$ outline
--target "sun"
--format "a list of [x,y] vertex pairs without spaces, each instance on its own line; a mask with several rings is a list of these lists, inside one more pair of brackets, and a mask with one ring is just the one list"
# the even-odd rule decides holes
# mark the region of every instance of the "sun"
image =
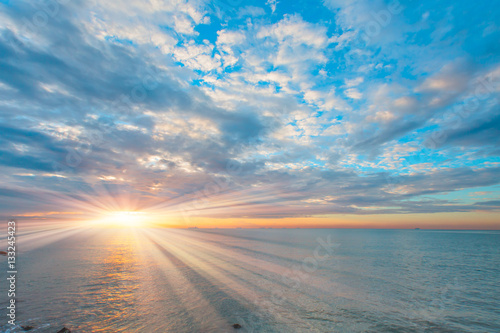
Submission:
[[114,226],[129,227],[137,227],[141,225],[145,222],[146,218],[146,214],[144,212],[132,211],[115,211],[107,213],[106,217],[101,221],[107,224]]

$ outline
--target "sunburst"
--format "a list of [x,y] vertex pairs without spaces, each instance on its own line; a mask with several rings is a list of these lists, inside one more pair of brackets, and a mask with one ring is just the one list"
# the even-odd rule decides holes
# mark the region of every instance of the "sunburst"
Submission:
[[98,221],[106,225],[122,227],[138,227],[145,224],[148,215],[144,212],[136,211],[113,211],[108,213],[101,219]]

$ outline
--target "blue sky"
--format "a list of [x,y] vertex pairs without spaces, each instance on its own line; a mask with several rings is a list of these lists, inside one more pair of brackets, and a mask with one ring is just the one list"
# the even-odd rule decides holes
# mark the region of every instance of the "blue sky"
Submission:
[[221,218],[250,218],[273,219],[324,216],[334,221],[338,215],[368,215],[477,212],[498,220],[500,197],[500,115],[498,103],[500,88],[500,9],[491,1],[254,1],[230,0],[206,1],[49,1],[43,3],[4,0],[0,4],[0,179],[0,215],[47,219],[112,210],[152,210],[160,214]]

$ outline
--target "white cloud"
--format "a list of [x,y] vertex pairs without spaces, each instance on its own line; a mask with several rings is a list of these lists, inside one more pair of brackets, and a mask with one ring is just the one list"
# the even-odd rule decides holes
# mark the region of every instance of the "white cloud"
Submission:
[[242,32],[238,31],[228,31],[224,29],[217,32],[218,36],[217,41],[217,45],[224,45],[222,44],[231,45],[235,45],[240,44],[245,42],[245,36]]
[[346,96],[352,99],[360,99],[362,98],[362,94],[357,90],[359,89],[353,88],[349,88],[351,89],[346,89],[344,93],[345,93]]
[[262,16],[266,14],[264,9],[260,7],[248,6],[244,7],[243,7],[239,10],[238,17],[243,17],[248,16],[257,17]]
[[276,0],[267,0],[266,5],[269,5],[272,11],[272,13],[274,13],[276,9],[276,7],[278,3],[278,1]]
[[193,35],[198,34],[198,33],[194,31],[194,22],[188,17],[184,15],[174,15],[174,28],[177,33],[184,34]]
[[470,79],[470,74],[465,69],[466,67],[463,60],[458,60],[443,66],[439,72],[425,79],[423,83],[418,87],[416,89],[417,92],[435,92],[454,93],[462,91],[466,88]]
[[359,85],[364,82],[364,78],[362,77],[358,77],[354,79],[345,79],[345,85],[348,87],[355,87]]
[[189,42],[191,43],[186,43],[181,46],[174,49],[174,55],[175,59],[181,62],[185,65],[193,69],[205,71],[211,71],[217,69],[221,66],[220,56],[217,54],[212,55],[214,46],[210,44],[196,44],[193,42]]
[[275,39],[281,44],[287,42],[292,45],[298,45],[302,44],[312,46],[317,48],[325,46],[329,41],[326,35],[326,27],[320,25],[316,25],[303,21],[301,17],[297,15],[286,15],[283,20],[271,26],[264,26],[259,32],[257,36],[259,38],[271,37]]

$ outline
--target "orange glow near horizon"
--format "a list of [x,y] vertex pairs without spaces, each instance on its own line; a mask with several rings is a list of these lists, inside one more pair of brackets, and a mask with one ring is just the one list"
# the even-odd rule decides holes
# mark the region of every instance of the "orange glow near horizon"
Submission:
[[[63,223],[78,224],[84,227],[142,227],[152,226],[168,228],[333,228],[402,229],[483,229],[500,230],[500,211],[484,211],[405,214],[376,214],[372,212],[363,214],[339,214],[319,215],[314,208],[307,204],[301,205],[295,204],[293,200],[286,201],[291,194],[279,192],[279,189],[268,187],[252,188],[240,191],[231,191],[216,193],[199,200],[190,195],[166,199],[136,196],[131,193],[113,191],[102,185],[94,185],[92,191],[83,192],[72,196],[55,192],[43,192],[43,199],[52,203],[52,207],[45,211],[39,210],[27,211],[17,215],[4,216],[4,219],[11,218],[34,223]],[[278,197],[290,206],[290,212],[284,212],[287,206],[268,203],[261,203]],[[270,216],[261,218],[253,216]]]
[[363,229],[413,229],[417,228],[426,229],[480,229],[500,230],[500,214],[495,212],[475,212],[419,214],[339,215],[260,219],[252,218],[227,218],[194,216],[188,217],[159,210],[125,210],[100,210],[87,215],[86,213],[75,214],[73,219],[70,215],[57,218],[55,214],[47,214],[34,218],[27,214],[18,216],[20,221],[26,221],[46,223],[50,222],[71,223],[79,223],[83,226],[110,227],[120,228],[129,227],[146,227],[151,226],[169,228],[304,228],[340,228]]
[[112,212],[109,217],[99,220],[103,226],[128,227],[152,226],[170,228],[258,228],[339,228],[362,229],[413,229],[417,228],[426,229],[481,229],[500,230],[499,218],[498,214],[486,213],[447,213],[404,215],[371,215],[367,216],[347,215],[314,217],[296,218],[268,219],[195,217],[186,220],[183,217],[142,212]]

